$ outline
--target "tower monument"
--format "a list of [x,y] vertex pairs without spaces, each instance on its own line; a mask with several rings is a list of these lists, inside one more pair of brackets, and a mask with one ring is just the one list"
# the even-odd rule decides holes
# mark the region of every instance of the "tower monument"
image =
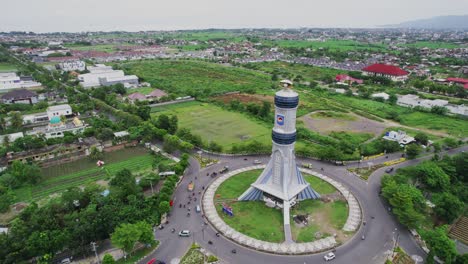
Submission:
[[283,208],[283,213],[284,227],[286,242],[292,242],[290,226],[290,218],[289,214],[290,206],[294,205],[299,201],[307,199],[316,199],[320,197],[318,193],[312,189],[309,183],[307,183],[298,168],[295,159],[294,149],[296,138],[296,114],[299,101],[299,97],[297,93],[292,90],[292,82],[288,80],[281,81],[283,89],[275,93],[275,117],[274,126],[272,132],[272,152],[271,157],[266,167],[255,182],[237,199],[241,201],[263,200],[270,206],[275,206]]

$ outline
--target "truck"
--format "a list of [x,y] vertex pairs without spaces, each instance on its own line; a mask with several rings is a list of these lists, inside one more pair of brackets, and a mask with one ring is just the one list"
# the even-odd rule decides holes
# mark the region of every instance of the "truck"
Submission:
[[187,191],[191,191],[190,192],[194,190],[194,183],[192,182],[190,184],[189,182],[187,189],[189,190]]
[[223,169],[222,168],[219,172],[220,174],[225,173],[229,170],[229,167],[228,166],[224,166]]

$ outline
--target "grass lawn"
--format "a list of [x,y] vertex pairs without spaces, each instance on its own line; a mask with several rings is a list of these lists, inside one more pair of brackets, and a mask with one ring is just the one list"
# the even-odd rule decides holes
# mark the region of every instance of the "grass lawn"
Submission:
[[[197,102],[189,102],[191,103],[177,104],[163,107],[165,114],[174,114],[178,116],[179,127],[184,128],[189,128],[193,133],[201,136],[204,141],[208,142],[213,141],[223,146],[225,150],[229,148],[234,144],[251,140],[256,140],[265,144],[271,144],[271,130],[261,122],[250,118],[243,114],[224,110],[221,108],[213,105]],[[157,111],[161,109],[157,107],[152,111]]]
[[414,43],[404,44],[401,45],[403,46],[410,47],[423,48],[425,47],[433,49],[442,48],[451,49],[458,48],[461,46],[460,45],[452,43],[447,42],[435,41],[418,41]]
[[107,164],[102,168],[97,167],[94,161],[85,158],[80,160],[42,169],[43,175],[43,179],[39,184],[32,186],[26,186],[15,190],[16,201],[25,201],[38,200],[51,194],[63,191],[70,187],[78,186],[106,178],[125,168],[129,169],[133,172],[141,171],[151,169],[155,160],[153,156],[148,153],[144,148],[130,148],[108,153],[106,153],[103,159]]
[[337,191],[332,185],[325,181],[317,177],[311,175],[305,174],[304,173],[304,177],[307,182],[310,183],[311,187],[321,195],[329,194],[333,193]]
[[198,246],[192,246],[188,251],[182,258],[180,262],[180,264],[203,264],[204,262],[204,257],[203,253],[201,253]]
[[197,95],[201,93],[206,96],[235,91],[246,91],[250,90],[255,91],[270,89],[272,84],[271,79],[269,75],[242,68],[222,65],[214,63],[192,60],[145,60],[147,61],[127,62],[119,64],[127,74],[135,74],[145,81],[151,83],[151,85],[181,96],[192,95]]
[[152,91],[156,89],[157,88],[147,87],[142,87],[138,88],[134,88],[130,89],[127,90],[127,94],[130,94],[138,92],[143,94],[146,95],[152,92]]
[[[291,211],[291,226],[293,237],[296,242],[310,242],[316,240],[315,233],[319,232],[322,234],[321,238],[331,235],[334,233],[341,233],[341,229],[344,225],[347,219],[348,213],[347,203],[343,201],[337,201],[326,203],[319,200],[307,200],[299,203],[300,204]],[[307,226],[300,227],[295,224],[292,218],[293,215],[309,215],[309,222]]]
[[[262,170],[253,170],[238,174],[230,178],[221,184],[217,190],[215,196],[215,202],[218,213],[225,222],[236,230],[252,237],[262,240],[273,242],[280,242],[284,240],[283,228],[282,211],[265,206],[264,202],[257,201],[241,202],[227,202],[239,197],[259,176]],[[300,202],[300,206],[298,210],[304,210],[308,211],[315,210],[316,208],[325,210],[330,218],[330,225],[335,226],[344,225],[347,217],[347,210],[346,203],[336,202],[324,204],[323,202],[310,200]],[[322,194],[327,194],[334,193],[336,190],[333,186],[318,178],[310,175],[305,175],[306,181],[310,183],[315,190]],[[313,229],[319,230],[323,229],[321,225],[311,225],[307,227],[307,232],[301,229],[303,241],[311,241],[309,236]],[[222,202],[229,203],[233,210],[234,216],[230,217],[222,212]],[[342,204],[345,207],[343,212]]]
[[75,45],[71,44],[73,45],[66,45],[64,46],[72,50],[89,51],[96,51],[107,52],[111,53],[117,51],[119,46],[128,46],[131,44],[109,44],[89,45],[91,46],[83,45]]
[[381,44],[377,44],[361,43],[356,41],[348,40],[328,40],[323,42],[319,41],[295,40],[280,40],[272,42],[280,47],[291,48],[289,47],[298,48],[310,48],[314,49],[323,48],[328,48],[331,50],[347,51],[354,50],[366,50],[381,51],[385,51],[386,47]]
[[0,63],[0,72],[12,72],[17,70],[16,66],[14,64],[6,63]]

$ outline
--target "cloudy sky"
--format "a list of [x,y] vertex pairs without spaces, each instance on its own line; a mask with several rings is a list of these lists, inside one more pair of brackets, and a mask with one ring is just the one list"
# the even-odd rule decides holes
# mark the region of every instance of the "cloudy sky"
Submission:
[[62,31],[76,32],[83,31],[101,31],[124,30],[131,31],[214,28],[303,27],[373,27],[386,24],[394,24],[410,20],[445,15],[463,15],[468,14],[468,0],[282,0],[190,0],[56,0],[0,0],[0,6],[2,10],[0,17],[0,31],[12,31],[16,30],[41,32]]

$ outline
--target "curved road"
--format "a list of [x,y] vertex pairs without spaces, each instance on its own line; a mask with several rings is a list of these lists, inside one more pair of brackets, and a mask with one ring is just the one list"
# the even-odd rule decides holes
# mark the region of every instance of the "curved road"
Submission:
[[[159,248],[153,253],[138,263],[144,264],[152,258],[165,261],[167,263],[178,263],[179,258],[183,256],[193,242],[197,242],[201,246],[228,263],[283,264],[298,264],[324,262],[323,258],[324,252],[311,255],[291,256],[277,255],[260,252],[239,245],[221,236],[215,237],[216,232],[210,225],[206,225],[201,213],[195,213],[195,205],[200,204],[201,196],[198,192],[202,190],[202,186],[208,186],[213,179],[205,175],[214,171],[218,171],[227,165],[233,170],[252,165],[253,160],[258,159],[265,163],[269,160],[269,156],[250,156],[234,157],[203,154],[204,157],[210,156],[219,160],[218,164],[202,169],[196,159],[191,158],[190,164],[182,181],[175,193],[174,200],[174,206],[169,217],[169,223],[164,229],[155,231],[155,238],[161,241]],[[381,178],[385,173],[385,167],[374,172],[367,182],[347,172],[346,167],[354,167],[358,165],[338,166],[323,162],[309,159],[297,158],[299,164],[303,162],[311,163],[316,170],[344,184],[354,194],[361,204],[363,219],[366,223],[357,232],[353,238],[337,248],[335,253],[337,257],[332,263],[384,263],[385,259],[390,253],[396,242],[410,255],[417,255],[425,258],[426,254],[416,243],[409,231],[398,223],[393,215],[388,212],[384,203],[379,195]],[[190,180],[195,182],[195,196],[198,200],[183,208],[179,208],[179,204],[187,204],[189,193],[186,188]],[[432,155],[414,159],[393,166],[395,169],[416,164],[424,160],[430,159]],[[399,158],[402,153],[388,154],[388,159],[384,157],[372,160],[375,165],[388,160],[393,160]],[[468,145],[442,153],[451,155],[468,150]],[[179,237],[177,233],[185,228],[192,232],[192,236],[187,238]],[[232,249],[237,249],[237,254],[230,253]],[[172,228],[176,228],[176,232],[170,233]],[[207,244],[209,240],[213,241],[212,245]],[[187,216],[189,206],[191,215]],[[360,239],[365,234],[365,240]],[[321,167],[325,171],[319,171]]]

